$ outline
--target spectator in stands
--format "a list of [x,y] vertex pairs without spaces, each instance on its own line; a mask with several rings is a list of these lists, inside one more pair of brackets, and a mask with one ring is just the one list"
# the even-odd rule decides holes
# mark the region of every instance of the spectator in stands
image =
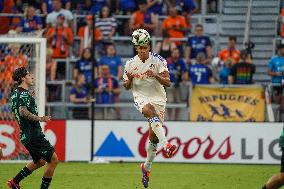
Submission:
[[222,84],[228,84],[229,76],[231,72],[231,68],[232,64],[230,61],[225,61],[227,62],[224,62],[219,71],[219,83]]
[[239,62],[240,58],[240,52],[236,47],[237,38],[235,36],[231,36],[228,38],[228,42],[227,49],[225,49],[221,50],[218,54],[218,58],[219,57],[221,61],[226,62],[230,64],[235,64]]
[[20,24],[21,20],[22,17],[18,15],[20,14],[23,14],[24,13],[24,9],[23,5],[22,0],[15,0],[15,3],[13,9],[13,14],[15,14],[15,15],[11,17],[10,30],[16,30],[17,26]]
[[103,65],[100,67],[101,73],[99,77],[95,79],[94,88],[95,86],[96,99],[96,103],[103,104],[113,104],[115,101],[114,97],[116,94],[116,96],[120,93],[120,89],[118,84],[118,80],[115,77],[111,76],[109,66],[107,65]]
[[73,2],[72,0],[73,6],[72,4],[73,9],[73,13],[74,12],[79,15],[87,15],[91,14],[91,9],[93,5],[93,1],[91,0],[85,0],[82,2]]
[[56,78],[57,62],[53,60],[52,56],[53,54],[53,50],[50,48],[48,48],[46,54],[47,58],[46,59],[46,76],[47,80],[49,80],[54,81]]
[[149,12],[160,15],[163,15],[163,0],[147,0],[147,4]]
[[[84,74],[79,72],[76,78],[75,79],[75,85],[71,88],[70,92],[70,96],[69,99],[71,103],[78,104],[84,104],[90,102],[89,93],[89,91],[87,87],[86,88],[85,78]],[[73,109],[73,118],[78,119],[88,119],[88,108],[86,107],[76,107],[74,108]]]
[[168,33],[165,31],[164,30],[162,37],[163,35],[163,40],[158,42],[156,45],[155,50],[156,53],[160,55],[164,58],[166,59],[171,56],[171,51],[176,48],[176,44],[172,41],[171,40]]
[[[43,0],[43,3],[42,1],[41,6],[42,12],[45,16],[50,13],[54,10],[53,5],[53,0]],[[61,0],[62,6],[63,7],[65,8],[63,9],[70,10],[71,10],[71,1],[67,0]]]
[[139,9],[131,15],[130,22],[130,29],[133,30],[139,29],[139,28],[147,30],[148,32],[153,34],[157,28],[158,20],[157,21],[157,16],[153,13],[149,12],[147,8],[147,4],[146,0],[141,0],[138,5]]
[[57,24],[58,19],[58,15],[63,15],[65,19],[64,22],[64,26],[73,28],[73,17],[72,13],[68,10],[62,8],[62,2],[59,0],[52,0],[52,5],[53,11],[47,15],[46,20],[47,27],[56,26]]
[[[185,82],[187,79],[187,71],[186,64],[180,56],[180,53],[178,48],[174,48],[171,53],[171,58],[170,56],[167,60],[167,66],[169,71],[171,83],[171,86],[166,88],[167,94],[167,98],[169,103],[181,103],[181,90],[180,86],[181,82]],[[173,118],[173,109],[171,108],[169,109],[168,110],[168,119],[171,120],[177,120],[179,116],[179,108],[175,108],[175,115]]]
[[168,8],[171,7],[176,7],[179,15],[180,14],[183,15],[186,19],[186,23],[190,26],[191,15],[197,12],[198,12],[198,10],[195,4],[194,0],[165,0],[166,3]]
[[281,97],[283,93],[283,86],[282,86],[284,83],[284,44],[280,44],[279,46],[278,44],[278,55],[272,57],[269,62],[268,67],[268,75],[271,76],[271,80],[272,84],[277,85],[279,86],[273,86],[274,100],[279,104],[282,102]]
[[102,7],[107,5],[107,0],[93,0],[93,5],[91,9],[91,14],[96,14],[101,11]]
[[53,58],[67,58],[69,55],[69,48],[73,43],[73,34],[71,28],[64,26],[65,20],[65,18],[63,14],[59,14],[57,17],[56,26],[53,26],[48,29],[46,35],[47,40],[49,44],[53,51]]
[[212,71],[206,64],[206,58],[204,53],[198,53],[196,57],[196,64],[192,65],[189,69],[189,76],[191,81],[193,85],[198,84],[207,84],[214,83],[215,81]]
[[136,10],[137,6],[136,4],[136,0],[117,0],[117,6],[119,11],[122,11],[122,14],[127,15],[129,15]]
[[[2,0],[2,3],[0,5],[0,13],[14,13],[14,9],[13,11],[14,5],[14,0]],[[0,19],[0,34],[5,34],[9,31],[10,27],[9,29],[10,23],[10,17],[1,16]]]
[[[83,73],[85,77],[86,82],[88,86],[92,83],[93,79],[92,78],[92,66],[91,53],[91,49],[89,48],[85,48],[82,53],[81,58],[76,62],[74,72],[73,71],[74,78],[78,78],[77,77],[79,73]],[[97,69],[95,69],[94,74],[94,78],[97,74]]]
[[211,43],[209,37],[203,35],[203,25],[199,24],[198,23],[195,27],[195,34],[193,37],[189,37],[185,51],[185,56],[184,54],[187,63],[190,64],[194,63],[194,59],[196,59],[198,53],[204,53],[206,57],[206,62],[207,64],[211,63],[212,56],[212,52]]
[[108,45],[107,48],[106,52],[107,52],[106,56],[102,56],[100,59],[99,64],[99,68],[100,70],[103,65],[108,65],[110,70],[110,74],[113,78],[114,77],[119,80],[122,78],[123,72],[122,62],[121,57],[117,56],[114,44],[110,44],[112,45]]
[[21,19],[20,23],[16,29],[17,32],[30,32],[34,31],[41,30],[43,25],[42,26],[42,21],[40,17],[36,15],[35,10],[36,9],[32,6],[30,6],[26,8],[24,18],[21,18]]
[[101,31],[97,28],[96,27],[95,32],[92,32],[92,17],[93,19],[92,15],[88,15],[87,17],[86,15],[86,24],[85,26],[81,26],[78,31],[78,34],[77,34],[80,39],[80,52],[82,52],[84,48],[91,48],[92,40],[91,32],[92,33],[93,33],[95,38],[96,46],[97,47],[99,47],[102,36]]
[[[12,73],[18,68],[23,67],[27,67],[28,65],[27,59],[26,55],[23,54],[20,49],[21,46],[18,44],[14,44],[10,45],[10,50],[11,48],[10,54],[5,57],[4,62],[6,63],[4,63],[6,67],[6,71]],[[11,74],[9,74],[10,76],[11,78]]]
[[229,78],[229,84],[252,84],[253,82],[253,75],[255,72],[255,65],[251,63],[250,64],[248,60],[249,58],[247,51],[246,50],[242,50],[240,53],[240,62],[235,64],[232,66]]
[[[163,21],[162,26],[163,31],[167,32],[171,38],[178,38],[182,39],[185,35],[185,32],[189,30],[189,26],[188,26],[184,17],[180,15],[177,15],[177,12],[176,7],[169,7],[169,16]],[[183,41],[175,41],[176,45],[179,49],[181,53],[183,53],[182,42]]]
[[95,26],[101,31],[102,36],[102,40],[107,42],[111,41],[112,37],[114,36],[116,31],[117,23],[115,19],[111,14],[109,9],[107,6],[103,6],[101,10],[99,16],[96,20]]

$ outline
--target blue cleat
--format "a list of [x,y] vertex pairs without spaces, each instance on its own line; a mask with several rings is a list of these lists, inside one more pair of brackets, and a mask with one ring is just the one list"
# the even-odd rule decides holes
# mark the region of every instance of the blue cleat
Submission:
[[147,188],[149,184],[149,180],[150,172],[145,169],[144,164],[145,163],[141,163],[140,168],[141,166],[142,178],[142,183],[145,189],[146,188]]

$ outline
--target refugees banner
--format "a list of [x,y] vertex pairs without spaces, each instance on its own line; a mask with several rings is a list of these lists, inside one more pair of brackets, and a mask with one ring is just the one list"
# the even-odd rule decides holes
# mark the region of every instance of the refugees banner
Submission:
[[249,88],[247,87],[233,88],[215,87],[201,86],[196,86],[192,88],[190,108],[190,120],[195,121],[226,121],[239,122],[260,122],[264,121],[265,117],[265,105],[264,92],[262,87],[255,87]]

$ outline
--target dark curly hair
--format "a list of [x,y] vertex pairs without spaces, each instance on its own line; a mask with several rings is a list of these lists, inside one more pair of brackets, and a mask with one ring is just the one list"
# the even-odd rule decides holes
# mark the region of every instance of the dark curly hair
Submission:
[[24,77],[29,73],[25,67],[19,67],[21,68],[17,68],[13,73],[12,77],[15,82],[17,82],[17,83],[19,86],[22,82],[22,78]]

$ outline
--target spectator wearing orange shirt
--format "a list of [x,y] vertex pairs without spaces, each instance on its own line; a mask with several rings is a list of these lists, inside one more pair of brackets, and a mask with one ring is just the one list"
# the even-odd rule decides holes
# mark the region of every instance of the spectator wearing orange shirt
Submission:
[[147,30],[148,32],[153,34],[157,28],[158,21],[156,16],[155,14],[150,12],[147,8],[148,6],[146,1],[145,0],[141,0],[140,2],[139,0],[139,6],[138,4],[139,9],[131,15],[130,22],[130,28],[132,31],[140,28],[143,29]]
[[[12,73],[18,68],[23,67],[27,67],[28,65],[27,59],[26,55],[23,55],[20,50],[20,45],[18,44],[14,44],[10,45],[11,53],[5,57],[4,60],[6,68],[6,72],[10,72],[10,74],[6,73],[11,77],[11,73]],[[13,78],[8,78],[11,79]]]
[[[189,30],[189,27],[186,22],[185,17],[178,15],[177,16],[177,12],[176,7],[169,7],[169,16],[163,21],[162,26],[163,31],[166,31],[172,39],[173,38],[182,38],[185,36],[184,33]],[[182,42],[180,41],[176,41],[176,44],[180,51],[181,52],[183,52],[182,47]]]
[[[81,26],[78,31],[78,34],[77,34],[80,39],[80,55],[82,51],[83,53],[83,49],[87,48],[91,48],[92,40],[91,34],[92,32],[92,18],[94,18],[90,15],[89,14],[86,18],[86,24],[85,26]],[[102,36],[101,31],[97,28],[96,27],[94,34],[96,44],[99,45],[102,38]]]
[[69,55],[69,48],[73,43],[73,34],[71,28],[64,26],[64,22],[65,18],[63,14],[59,14],[57,18],[57,23],[56,27],[53,26],[49,28],[46,34],[46,37],[49,44],[53,51],[53,58],[67,58]]
[[230,36],[228,39],[228,45],[227,49],[224,49],[219,52],[218,57],[219,57],[221,61],[226,62],[230,64],[235,64],[239,62],[240,58],[240,52],[236,47],[237,38],[234,36]]

